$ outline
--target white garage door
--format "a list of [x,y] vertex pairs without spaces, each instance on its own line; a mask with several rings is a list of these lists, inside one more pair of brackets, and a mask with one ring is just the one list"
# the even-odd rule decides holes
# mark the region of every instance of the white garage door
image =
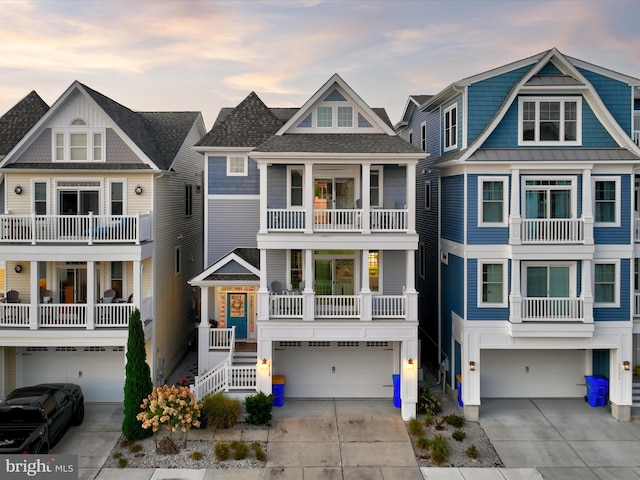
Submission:
[[21,349],[20,356],[20,386],[26,386],[40,383],[61,382],[75,383],[81,385],[86,402],[123,402],[124,371],[125,358],[124,347],[31,347]]
[[342,398],[393,398],[393,347],[392,342],[274,342],[273,375],[285,375],[285,397]]
[[586,391],[584,378],[587,352],[578,350],[481,350],[480,372],[481,392],[481,397],[488,398],[535,398],[552,397],[560,398],[583,397]]

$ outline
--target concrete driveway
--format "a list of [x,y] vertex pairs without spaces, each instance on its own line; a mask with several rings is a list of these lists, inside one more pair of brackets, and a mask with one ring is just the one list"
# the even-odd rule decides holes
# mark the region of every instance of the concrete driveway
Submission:
[[608,408],[593,408],[581,399],[483,399],[480,411],[480,423],[507,468],[517,468],[536,467],[545,479],[627,479],[640,480],[640,422],[619,422],[611,416]]
[[85,407],[85,417],[83,423],[79,426],[71,428],[55,447],[50,450],[52,454],[65,454],[78,455],[79,480],[92,480],[96,477],[121,434],[121,428],[123,417],[123,405],[112,403],[87,403]]

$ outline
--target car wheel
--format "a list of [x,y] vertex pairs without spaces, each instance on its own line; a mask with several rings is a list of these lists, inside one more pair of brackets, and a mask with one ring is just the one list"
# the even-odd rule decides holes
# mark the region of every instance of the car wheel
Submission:
[[84,404],[82,401],[78,406],[74,420],[74,425],[78,425],[82,424],[84,418],[85,410]]

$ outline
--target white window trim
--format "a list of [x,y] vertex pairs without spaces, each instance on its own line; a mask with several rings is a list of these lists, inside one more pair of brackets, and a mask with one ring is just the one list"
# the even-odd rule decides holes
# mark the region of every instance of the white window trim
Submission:
[[51,197],[50,182],[48,178],[43,178],[37,179],[32,179],[31,184],[31,193],[32,191],[31,200],[31,206],[32,212],[35,212],[35,187],[36,183],[46,183],[46,215],[49,215],[51,211]]
[[407,140],[410,144],[413,144],[413,129],[412,129],[408,131],[408,135]]
[[425,121],[421,123],[420,136],[420,142],[421,140],[420,148],[424,151],[426,152],[426,121]]
[[[336,128],[341,129],[352,129],[354,128],[355,120],[355,110],[353,106],[349,104],[345,105],[338,105],[334,108],[335,122]],[[338,112],[340,107],[345,108],[351,108],[351,125],[347,126],[340,126],[339,123],[339,116]]]
[[[112,200],[111,196],[112,190],[111,185],[114,183],[121,183],[123,187],[123,215],[127,215],[128,210],[127,206],[128,194],[128,189],[127,178],[121,179],[110,179],[108,183],[108,196],[107,200],[108,204],[105,207],[103,211],[107,212],[111,212],[111,206]],[[108,214],[111,215],[111,213]]]
[[[228,155],[226,158],[226,176],[248,176],[248,157],[245,155]],[[231,172],[231,158],[243,158],[244,164],[243,172]]]
[[[477,308],[504,308],[508,307],[508,259],[478,259],[477,264]],[[484,302],[482,297],[483,291],[483,277],[482,279],[484,265],[491,265],[493,264],[500,264],[503,266],[502,279],[502,302]]]
[[[78,163],[106,163],[106,128],[93,128],[83,125],[78,126],[70,126],[66,128],[62,128],[52,129],[52,139],[51,143],[52,153],[52,162],[63,163],[61,162]],[[71,138],[71,134],[83,134],[87,135],[87,160],[71,160],[71,147],[70,142]],[[94,160],[94,134],[101,134],[101,154],[102,158],[98,160]],[[63,135],[63,160],[57,159],[56,146],[56,139],[57,135]]]
[[[608,259],[606,260],[594,260],[592,286],[593,290],[594,308],[620,308],[620,259]],[[615,268],[614,302],[596,302],[595,299],[595,276],[596,278],[595,267],[600,264],[613,264]]]
[[[565,266],[569,266],[569,298],[577,298],[577,262],[573,261],[552,261],[540,262],[530,261],[524,262],[521,263],[521,290],[523,298],[528,298],[526,294],[527,290],[527,267],[542,267]],[[542,297],[546,299],[550,297]]]
[[[443,148],[444,152],[454,150],[458,148],[458,143],[457,145],[459,128],[458,121],[457,106],[458,108],[457,102],[448,107],[443,110]],[[456,133],[455,138],[451,139],[452,143],[447,148],[446,143],[446,138],[448,134],[447,129],[447,124],[446,122],[447,114],[453,111],[455,109],[456,129]],[[449,118],[453,118],[453,116],[449,114]]]
[[[286,197],[287,209],[298,210],[303,210],[305,202],[305,192],[304,188],[305,184],[305,170],[304,166],[291,166],[287,166],[286,179]],[[301,172],[302,176],[302,205],[298,206],[292,206],[291,201],[291,172],[296,170]]]
[[[592,176],[592,189],[594,221],[594,226],[599,227],[621,227],[621,184],[619,176]],[[611,181],[615,182],[615,220],[612,222],[599,222],[595,221],[596,190],[596,181]]]
[[571,181],[571,185],[566,187],[566,185],[550,188],[553,189],[563,189],[567,188],[571,190],[571,207],[572,217],[569,219],[577,219],[577,176],[569,176],[521,175],[521,218],[526,219],[526,192],[529,190],[537,190],[534,187],[528,188],[526,182],[529,181],[548,180]]
[[[577,96],[563,97],[520,96],[518,106],[518,146],[557,146],[561,145],[566,146],[582,146],[582,97]],[[539,141],[540,114],[539,107],[540,102],[561,102],[560,115],[560,139],[557,141]],[[536,102],[536,111],[534,140],[523,141],[523,102]],[[567,141],[563,140],[564,134],[564,102],[576,102],[576,141]]]
[[[78,178],[60,178],[55,180],[54,189],[51,193],[53,196],[52,212],[59,215],[60,211],[59,195],[61,190],[88,191],[98,191],[100,212],[92,212],[96,215],[102,215],[105,211],[105,198],[104,191],[105,185],[102,179],[87,177],[80,177]],[[67,186],[61,184],[67,182],[79,184],[77,185]],[[79,185],[80,184],[89,182],[93,183],[97,183],[100,185]]]
[[431,180],[425,180],[424,185],[424,210],[427,211],[431,211],[432,196],[431,187]]
[[378,204],[372,204],[370,199],[370,207],[378,208],[382,208],[383,206],[384,193],[383,189],[384,183],[383,178],[383,174],[384,170],[382,166],[372,166],[370,169],[370,176],[373,171],[378,172],[378,187],[379,193]]
[[418,271],[420,278],[425,279],[426,277],[426,246],[424,242],[419,242],[418,257]]
[[[371,290],[372,295],[383,295],[383,288],[384,284],[383,275],[383,260],[384,252],[378,248],[378,290],[376,291]],[[377,249],[371,249],[372,251]]]
[[[509,189],[509,177],[503,176],[479,176],[477,186],[478,205],[477,212],[478,210],[477,227],[491,227],[498,228],[507,227],[509,222],[508,217]],[[484,207],[483,200],[483,182],[503,182],[503,203],[502,222],[483,222],[483,215]]]
[[180,245],[179,245],[175,247],[174,256],[174,272],[176,276],[181,274],[182,272],[183,259],[182,258],[182,250]]
[[308,283],[304,277],[305,269],[305,257],[306,257],[304,249],[286,249],[286,265],[285,263],[286,272],[287,290],[292,285],[291,270],[291,252],[294,250],[301,250],[301,262],[302,280],[300,281],[305,281],[305,289],[307,286],[307,282],[309,287],[313,284]]

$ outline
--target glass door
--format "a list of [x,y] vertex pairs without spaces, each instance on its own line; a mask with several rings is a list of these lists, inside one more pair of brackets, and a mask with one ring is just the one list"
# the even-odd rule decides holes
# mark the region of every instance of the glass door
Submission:
[[86,215],[91,211],[99,215],[99,191],[77,191],[61,190],[59,193],[59,211],[61,215]]
[[527,297],[569,298],[570,294],[570,266],[530,266],[526,268],[527,274]]
[[354,275],[355,263],[353,259],[317,259],[315,262],[315,292],[319,295],[354,295],[355,290],[354,283]]
[[59,287],[60,303],[70,304],[77,303],[86,303],[87,295],[87,274],[86,267],[79,266],[77,267],[72,267],[60,268],[58,271],[58,281]]

